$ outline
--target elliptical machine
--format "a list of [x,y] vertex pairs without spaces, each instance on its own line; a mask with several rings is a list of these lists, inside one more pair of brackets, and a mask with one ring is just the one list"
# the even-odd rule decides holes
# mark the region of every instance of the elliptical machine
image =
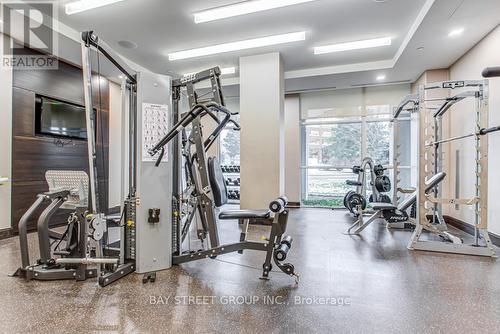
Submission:
[[[380,164],[375,165],[373,158],[367,157],[362,160],[361,165],[353,166],[352,171],[358,176],[357,180],[347,180],[346,184],[350,186],[355,186],[357,190],[351,190],[346,193],[343,200],[344,207],[346,208],[355,216],[365,213],[368,203],[378,202],[391,203],[391,198],[385,194],[391,190],[391,183],[390,178],[386,175],[384,175],[387,169]],[[371,193],[367,200],[368,173],[370,173],[370,178],[369,185],[371,188]]]

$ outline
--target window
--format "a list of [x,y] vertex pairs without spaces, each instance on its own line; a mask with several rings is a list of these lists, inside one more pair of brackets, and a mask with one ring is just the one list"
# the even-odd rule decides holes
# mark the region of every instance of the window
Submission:
[[322,125],[305,125],[306,139],[306,158],[308,166],[323,166],[325,165],[337,167],[346,167],[351,166],[361,160],[361,122],[357,123],[346,123]]
[[220,137],[220,165],[240,165],[240,132],[235,130],[231,128],[226,128],[221,132]]
[[[219,159],[221,165],[231,165],[240,166],[240,131],[234,130],[234,124],[228,123],[226,127],[221,133],[219,137]],[[239,97],[227,97],[225,103],[226,101],[226,108],[234,112],[239,112]],[[235,121],[239,123],[239,115],[236,115],[231,118]]]
[[[391,118],[391,111],[410,90],[409,85],[373,87],[305,93],[301,94],[302,172],[302,205],[317,206],[342,206],[343,197],[348,190],[353,190],[352,186],[347,186],[345,181],[350,179],[354,180],[358,178],[352,171],[352,166],[359,165],[364,157],[371,157],[376,164],[381,164],[387,167],[392,166],[392,154],[393,132]],[[410,168],[408,163],[408,174],[402,165],[399,177],[405,180],[409,178]],[[406,141],[403,137],[400,150],[403,151]],[[405,136],[410,137],[410,131],[401,131]],[[393,171],[389,170],[388,174],[392,179]]]
[[306,170],[305,174],[307,197],[302,200],[303,205],[312,206],[340,206],[344,195],[351,187],[346,184],[346,180],[355,179],[355,177],[351,169],[316,168],[311,168]]
[[376,164],[381,164],[385,166],[390,165],[390,148],[392,140],[392,124],[388,121],[376,121],[372,122],[367,122],[366,127],[366,150],[367,156],[371,157]]

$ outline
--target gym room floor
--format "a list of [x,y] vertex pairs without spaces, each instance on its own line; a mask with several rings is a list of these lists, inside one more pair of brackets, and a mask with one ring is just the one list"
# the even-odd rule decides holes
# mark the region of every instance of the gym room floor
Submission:
[[[1,299],[0,312],[4,320],[0,323],[0,332],[68,333],[72,332],[211,333],[409,333],[470,332],[497,333],[500,326],[500,268],[495,259],[435,253],[413,252],[405,248],[410,235],[409,231],[388,231],[380,224],[373,223],[361,237],[342,235],[352,219],[344,210],[304,209],[291,209],[287,232],[295,238],[288,260],[301,272],[301,280],[297,287],[289,276],[275,272],[269,281],[258,280],[263,259],[263,253],[249,251],[243,255],[229,254],[214,260],[204,260],[174,267],[158,274],[156,282],[143,285],[141,275],[133,274],[105,288],[99,288],[94,280],[83,282],[65,281],[49,282],[25,281],[10,277],[19,264],[18,237],[0,241],[0,295]],[[164,299],[169,296],[215,296],[218,302],[193,305],[177,305]],[[238,239],[237,222],[227,221],[219,226],[225,241]],[[317,299],[308,305],[314,297],[332,297],[349,305],[320,305]],[[249,303],[252,296],[260,299],[250,305],[234,305],[242,301],[229,302],[228,296],[244,296]],[[251,238],[259,238],[263,233],[264,226],[250,226]],[[30,234],[32,260],[36,255],[36,235]],[[265,296],[277,297],[275,305],[263,302]]]

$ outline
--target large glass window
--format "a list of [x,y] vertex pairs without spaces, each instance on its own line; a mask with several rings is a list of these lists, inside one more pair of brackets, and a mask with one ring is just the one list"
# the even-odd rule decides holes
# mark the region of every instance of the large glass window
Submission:
[[328,166],[343,167],[350,166],[359,161],[361,157],[361,122],[356,123],[345,123],[322,125],[305,125],[306,139],[306,158],[308,166]]
[[366,152],[367,156],[372,158],[376,164],[381,164],[385,166],[390,165],[390,148],[392,140],[392,127],[390,121],[372,121],[366,123]]
[[[409,91],[409,85],[389,86],[306,93],[301,94],[302,160],[302,205],[317,206],[342,206],[342,201],[345,194],[353,186],[347,186],[345,181],[349,179],[356,180],[357,176],[352,171],[352,166],[359,165],[364,157],[371,157],[376,164],[381,164],[389,168],[388,175],[392,178],[393,172],[390,168],[392,164],[392,156],[393,132],[391,118],[392,110]],[[406,180],[408,176],[405,169],[399,176]],[[409,136],[409,131],[403,134]]]
[[232,128],[228,127],[221,132],[220,137],[220,165],[240,165],[240,132],[236,131]]

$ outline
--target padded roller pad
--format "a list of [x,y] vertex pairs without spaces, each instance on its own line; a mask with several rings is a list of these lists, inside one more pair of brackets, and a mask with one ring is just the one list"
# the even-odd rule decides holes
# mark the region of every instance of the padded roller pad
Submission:
[[271,211],[269,210],[224,210],[226,211],[222,211],[219,215],[219,219],[223,220],[236,219],[266,219],[270,217],[271,215]]
[[371,203],[371,205],[373,209],[378,211],[387,210],[394,210],[398,207],[390,203],[376,202],[373,203]]

